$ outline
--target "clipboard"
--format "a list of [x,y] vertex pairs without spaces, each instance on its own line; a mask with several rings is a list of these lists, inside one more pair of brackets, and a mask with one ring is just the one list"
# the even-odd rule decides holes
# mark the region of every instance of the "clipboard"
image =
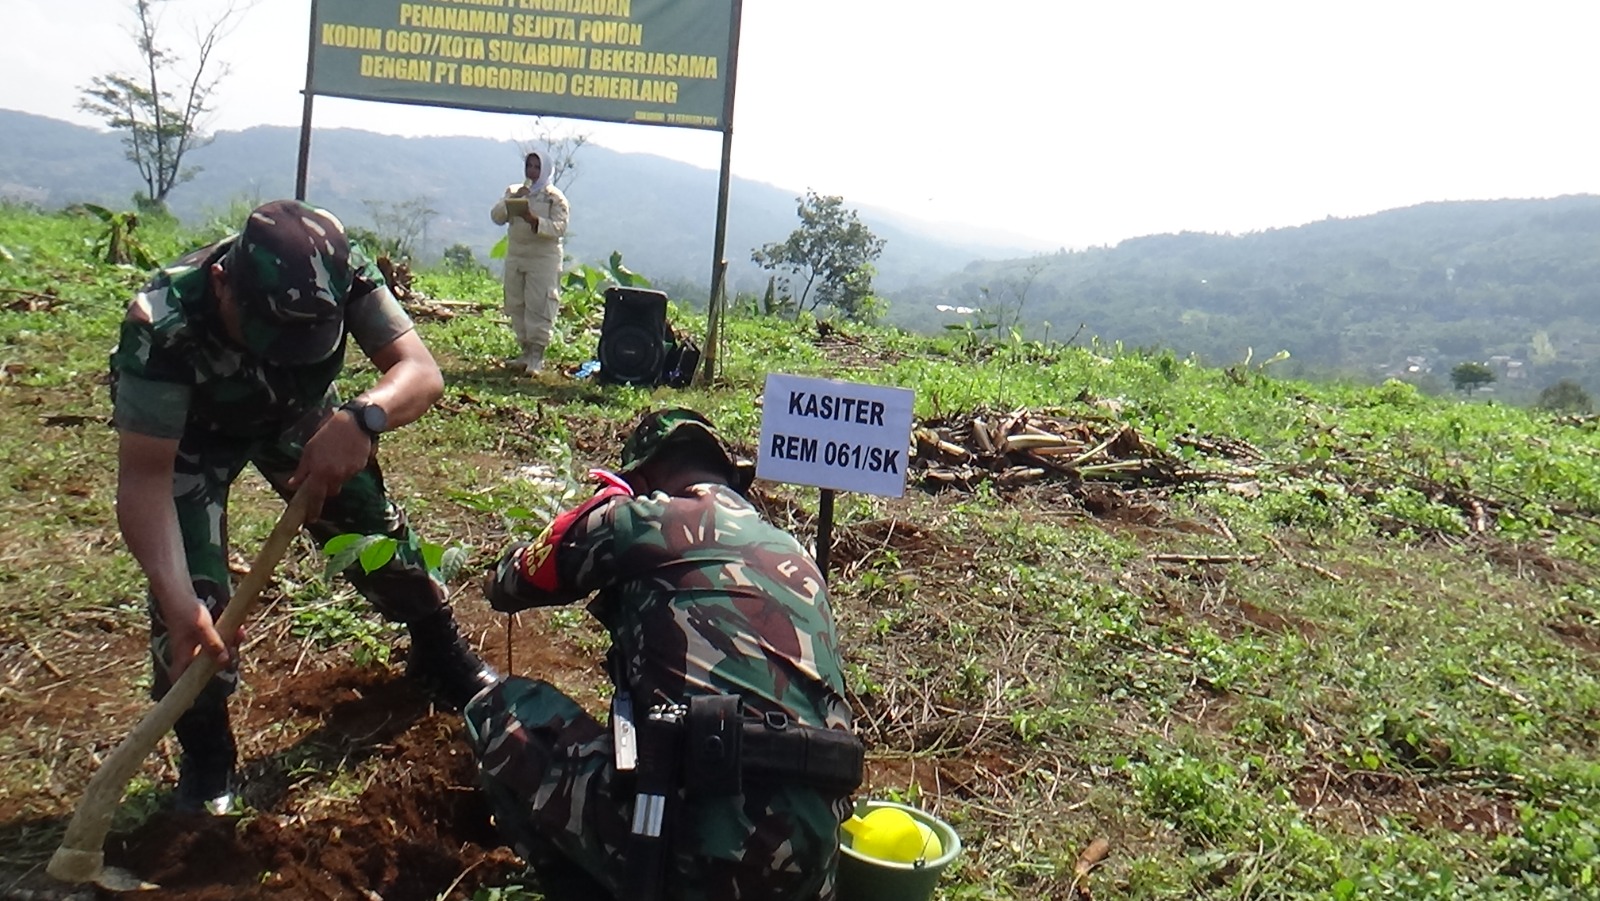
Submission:
[[509,216],[516,218],[520,218],[529,208],[529,202],[527,197],[509,197],[504,199],[505,208]]

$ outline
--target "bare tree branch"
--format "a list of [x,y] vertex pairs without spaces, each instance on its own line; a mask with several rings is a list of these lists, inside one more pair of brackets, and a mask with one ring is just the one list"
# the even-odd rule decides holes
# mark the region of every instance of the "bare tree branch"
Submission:
[[535,117],[533,125],[534,135],[530,141],[518,141],[519,152],[524,156],[531,151],[539,151],[551,173],[551,183],[562,190],[568,189],[575,180],[578,166],[577,158],[582,149],[589,143],[590,137],[587,133],[566,131],[552,126],[542,117]]
[[[161,45],[162,17],[157,5],[169,0],[132,0],[135,23],[130,33],[144,69],[137,78],[114,71],[94,78],[83,90],[79,108],[103,118],[111,129],[124,132],[125,155],[135,165],[145,183],[144,202],[163,207],[172,189],[193,177],[199,170],[182,165],[187,153],[210,142],[202,127],[217,86],[228,71],[226,65],[214,65],[217,46],[248,7],[230,3],[206,28],[195,30],[196,59],[192,71],[186,75],[175,73],[181,58]],[[185,86],[176,92],[169,86],[175,81]]]

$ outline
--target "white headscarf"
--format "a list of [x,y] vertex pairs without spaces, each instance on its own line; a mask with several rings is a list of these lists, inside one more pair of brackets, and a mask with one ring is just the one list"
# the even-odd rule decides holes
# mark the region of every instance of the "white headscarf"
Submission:
[[553,172],[552,168],[545,154],[537,150],[529,150],[524,157],[525,161],[528,156],[538,157],[540,164],[540,177],[535,181],[523,180],[529,189],[529,194],[536,194],[549,186]]

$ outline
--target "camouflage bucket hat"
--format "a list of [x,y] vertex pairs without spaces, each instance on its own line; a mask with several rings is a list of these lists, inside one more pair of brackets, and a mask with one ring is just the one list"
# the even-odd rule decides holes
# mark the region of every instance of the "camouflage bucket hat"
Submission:
[[298,201],[286,200],[264,204],[252,212],[228,253],[224,264],[239,305],[246,348],[264,358],[287,366],[320,362],[335,354],[343,344],[345,303],[352,284],[349,243],[343,225],[333,214]]
[[727,471],[730,485],[742,493],[747,491],[753,479],[753,469],[747,461],[737,460],[730,452],[710,421],[697,412],[683,408],[673,408],[645,414],[623,446],[619,474],[624,475],[648,462],[671,443],[692,442],[702,447],[708,460],[724,466]]

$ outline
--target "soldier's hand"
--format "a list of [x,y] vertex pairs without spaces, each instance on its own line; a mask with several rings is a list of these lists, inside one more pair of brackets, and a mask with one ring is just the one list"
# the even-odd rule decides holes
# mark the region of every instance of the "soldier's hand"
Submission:
[[305,445],[298,468],[286,484],[290,490],[299,490],[303,484],[308,492],[307,522],[319,520],[325,498],[338,494],[343,484],[365,468],[375,449],[375,441],[358,426],[349,411],[339,410],[329,417]]
[[[193,598],[192,603],[182,605],[180,610],[163,610],[163,620],[167,628],[171,663],[168,673],[174,683],[190,665],[200,652],[216,658],[219,668],[227,668],[232,657],[232,648],[224,642],[216,629],[210,613],[202,601]],[[233,648],[243,641],[242,627],[232,640]]]

